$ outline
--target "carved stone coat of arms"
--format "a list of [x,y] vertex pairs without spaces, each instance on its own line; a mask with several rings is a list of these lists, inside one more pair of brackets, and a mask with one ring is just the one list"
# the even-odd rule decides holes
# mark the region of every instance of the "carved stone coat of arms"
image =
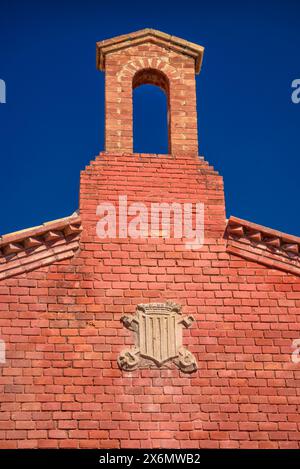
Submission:
[[121,319],[125,327],[136,333],[136,344],[133,348],[122,351],[118,358],[118,364],[121,369],[128,371],[141,367],[154,364],[159,368],[167,362],[172,361],[184,372],[190,373],[197,369],[197,363],[193,354],[182,345],[182,327],[190,327],[194,319],[191,315],[187,316],[182,316],[181,306],[175,303],[169,302],[165,303],[157,303],[141,304],[137,306],[135,315],[125,315]]

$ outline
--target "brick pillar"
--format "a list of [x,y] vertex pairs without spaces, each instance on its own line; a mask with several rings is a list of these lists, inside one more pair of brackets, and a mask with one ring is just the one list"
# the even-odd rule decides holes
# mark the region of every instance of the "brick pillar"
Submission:
[[197,117],[196,104],[195,73],[199,73],[203,54],[203,48],[199,46],[154,30],[147,29],[141,31],[97,43],[97,60],[98,68],[105,71],[105,151],[110,152],[133,152],[133,116],[132,93],[133,89],[144,84],[151,84],[159,86],[166,93],[168,105],[169,141],[169,153],[174,155],[182,153],[198,155]]

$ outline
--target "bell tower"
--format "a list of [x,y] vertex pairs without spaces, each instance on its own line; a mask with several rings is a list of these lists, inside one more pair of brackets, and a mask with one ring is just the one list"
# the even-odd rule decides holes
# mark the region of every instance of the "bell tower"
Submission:
[[179,38],[151,29],[147,28],[139,31],[105,40],[97,43],[97,68],[105,73],[105,151],[110,153],[114,152],[133,153],[133,113],[132,92],[134,88],[144,84],[152,84],[158,86],[166,93],[168,106],[168,127],[169,153],[173,155],[182,154],[198,155],[198,145],[195,76],[200,70],[204,51],[203,47]]

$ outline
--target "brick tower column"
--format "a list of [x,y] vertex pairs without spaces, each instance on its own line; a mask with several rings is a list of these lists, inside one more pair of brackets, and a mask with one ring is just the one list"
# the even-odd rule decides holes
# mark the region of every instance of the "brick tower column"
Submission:
[[152,29],[145,29],[134,33],[120,36],[97,43],[97,66],[100,70],[105,71],[105,148],[106,152],[133,152],[133,122],[132,90],[143,84],[151,84],[159,86],[166,93],[168,105],[169,152],[175,155],[180,153],[198,155],[197,119],[196,104],[195,76],[200,70],[204,49],[200,46]]

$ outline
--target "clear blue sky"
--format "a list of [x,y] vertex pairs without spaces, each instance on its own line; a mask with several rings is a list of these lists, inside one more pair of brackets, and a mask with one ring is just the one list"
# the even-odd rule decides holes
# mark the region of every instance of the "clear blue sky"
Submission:
[[[95,67],[95,42],[146,27],[152,27],[203,45],[205,50],[202,72],[197,78],[197,88],[200,152],[225,178],[227,216],[233,215],[283,231],[300,236],[299,198],[300,178],[300,106],[291,102],[291,81],[300,77],[300,2],[290,0],[256,1],[172,0],[148,1],[56,0],[32,1],[0,0],[0,78],[5,80],[7,87],[7,104],[0,104],[1,213],[0,218],[0,234],[36,225],[45,221],[69,215],[78,207],[79,172],[103,149],[104,121],[104,76]],[[145,86],[135,91],[136,151],[164,152],[166,143],[165,102],[160,90]]]

